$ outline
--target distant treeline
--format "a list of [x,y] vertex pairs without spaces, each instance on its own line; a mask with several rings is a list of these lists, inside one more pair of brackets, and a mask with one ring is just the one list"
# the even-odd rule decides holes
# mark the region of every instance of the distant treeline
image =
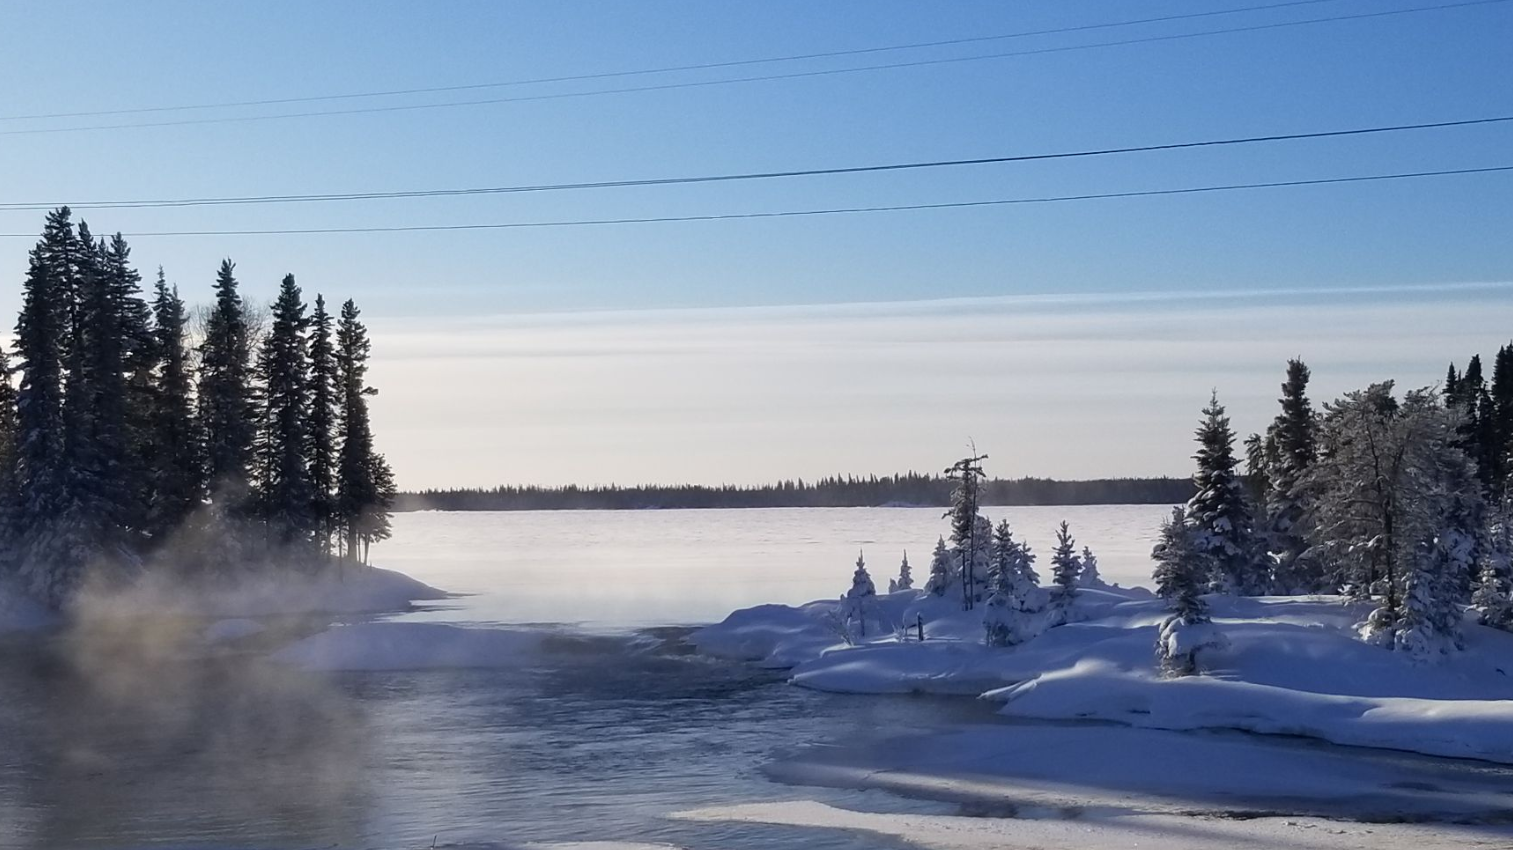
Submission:
[[[432,510],[494,510],[650,509],[903,506],[946,506],[949,502],[952,482],[939,476],[910,473],[892,476],[832,477],[815,481],[789,480],[767,485],[747,486],[664,485],[576,487],[503,486],[485,489],[429,490],[399,493],[392,509],[399,511]],[[1191,478],[1154,478],[1121,478],[1069,481],[1038,478],[994,479],[984,484],[983,504],[1006,506],[1112,504],[1181,504],[1195,495]]]

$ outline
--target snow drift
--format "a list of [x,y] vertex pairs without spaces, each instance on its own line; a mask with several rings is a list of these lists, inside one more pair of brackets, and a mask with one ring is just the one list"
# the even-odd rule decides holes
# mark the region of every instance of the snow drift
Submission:
[[[1002,714],[1029,718],[1102,720],[1155,729],[1237,729],[1256,733],[1307,736],[1339,743],[1513,763],[1513,635],[1467,623],[1467,648],[1434,664],[1415,662],[1406,654],[1369,646],[1356,638],[1354,628],[1368,610],[1337,597],[1209,598],[1215,629],[1225,640],[1198,655],[1204,675],[1179,679],[1161,678],[1152,655],[1158,625],[1167,615],[1160,601],[1110,590],[1081,592],[1070,624],[1050,628],[1023,644],[1002,650],[983,646],[982,611],[962,612],[958,601],[911,590],[877,597],[870,638],[845,638],[834,626],[837,602],[817,602],[796,608],[769,605],[737,612],[691,637],[701,652],[791,668],[794,684],[822,690],[857,693],[975,693],[1003,703]],[[925,642],[918,642],[913,627],[924,622]]]

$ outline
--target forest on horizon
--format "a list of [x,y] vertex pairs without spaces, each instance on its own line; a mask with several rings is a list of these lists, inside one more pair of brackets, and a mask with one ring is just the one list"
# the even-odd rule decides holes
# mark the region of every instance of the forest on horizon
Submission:
[[[944,476],[909,473],[881,476],[832,476],[813,481],[787,480],[765,485],[619,485],[555,487],[508,485],[491,488],[433,489],[398,493],[392,507],[396,512],[426,510],[467,511],[724,508],[916,506],[939,507],[949,505],[953,482]],[[1063,480],[1027,477],[1015,479],[993,479],[982,483],[982,505],[1027,506],[1117,504],[1182,504],[1196,492],[1192,479],[1170,477]]]

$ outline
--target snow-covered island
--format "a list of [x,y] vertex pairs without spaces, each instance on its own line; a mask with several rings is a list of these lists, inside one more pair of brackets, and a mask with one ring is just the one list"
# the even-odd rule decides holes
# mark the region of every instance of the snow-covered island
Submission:
[[[1249,439],[1249,476],[1241,475],[1228,418],[1216,398],[1204,411],[1198,434],[1197,494],[1164,524],[1153,554],[1154,592],[1110,586],[1099,578],[1094,553],[1077,548],[1064,522],[1050,560],[1050,580],[1042,588],[1034,555],[1004,520],[994,527],[981,513],[977,493],[982,457],[966,458],[948,471],[960,483],[923,587],[916,588],[907,558],[886,593],[879,594],[859,555],[850,589],[838,599],[743,609],[690,638],[702,653],[791,670],[792,684],[831,692],[969,694],[999,703],[1003,714],[1024,719],[1104,721],[1161,730],[1224,729],[1513,764],[1513,633],[1509,629],[1510,516],[1507,492],[1509,434],[1486,390],[1452,375],[1449,392],[1415,391],[1396,399],[1389,382],[1344,396],[1316,415],[1305,396],[1308,368],[1294,360],[1283,388],[1282,412],[1266,433]],[[1513,370],[1513,348],[1498,358]]]

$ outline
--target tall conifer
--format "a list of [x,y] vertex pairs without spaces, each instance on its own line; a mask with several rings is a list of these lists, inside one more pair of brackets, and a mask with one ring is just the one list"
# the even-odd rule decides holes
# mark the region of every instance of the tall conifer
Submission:
[[261,409],[259,419],[263,429],[257,440],[258,496],[259,512],[281,545],[308,541],[313,531],[313,492],[310,486],[307,431],[309,364],[304,332],[307,322],[300,290],[292,274],[284,276],[273,309],[272,323],[258,356],[258,376],[261,380]]
[[245,308],[234,274],[234,264],[226,259],[220,267],[215,285],[216,300],[208,319],[201,348],[198,403],[199,426],[205,443],[205,471],[211,497],[222,509],[234,512],[241,507],[249,492],[249,473],[254,430],[248,328]]

